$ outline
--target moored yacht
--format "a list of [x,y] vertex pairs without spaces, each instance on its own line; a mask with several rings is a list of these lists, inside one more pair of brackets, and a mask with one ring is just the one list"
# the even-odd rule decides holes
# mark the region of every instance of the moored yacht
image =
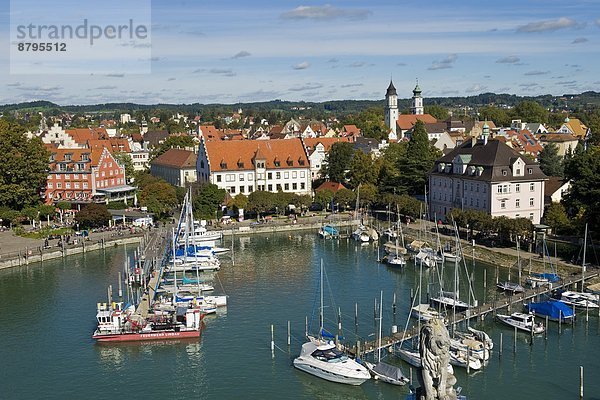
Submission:
[[336,348],[335,344],[310,337],[310,340],[302,345],[301,353],[293,362],[294,367],[301,370],[326,380],[334,382],[355,385],[360,385],[370,378],[370,373],[366,368]]
[[545,329],[544,325],[541,323],[535,323],[534,315],[515,312],[510,315],[501,315],[499,314],[496,316],[498,320],[505,324],[516,328],[523,331],[529,332],[533,332],[534,334],[543,333]]

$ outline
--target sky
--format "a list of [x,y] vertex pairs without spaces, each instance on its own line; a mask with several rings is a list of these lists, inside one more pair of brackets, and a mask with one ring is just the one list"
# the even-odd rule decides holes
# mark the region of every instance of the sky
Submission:
[[[401,98],[410,98],[417,78],[424,97],[436,97],[465,96],[488,92],[529,95],[577,93],[589,90],[600,91],[600,0],[520,0],[488,1],[484,0],[372,1],[241,0],[151,1],[151,57],[147,58],[149,68],[141,73],[131,66],[112,73],[88,73],[99,61],[89,60],[78,73],[21,72],[11,66],[11,18],[16,18],[15,7],[19,1],[0,0],[0,42],[6,51],[0,52],[0,104],[37,100],[48,100],[64,105],[112,102],[159,103],[234,103],[272,100],[317,101],[352,99],[382,100],[391,77]],[[51,4],[57,10],[66,10],[68,0],[43,1],[39,4]],[[95,55],[109,64],[111,54],[99,52]]]

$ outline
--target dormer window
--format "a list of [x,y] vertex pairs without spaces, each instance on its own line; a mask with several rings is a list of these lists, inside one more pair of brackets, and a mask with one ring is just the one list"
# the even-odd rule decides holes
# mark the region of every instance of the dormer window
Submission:
[[53,152],[50,156],[50,162],[54,162],[55,160],[56,154],[54,153]]
[[304,159],[300,158],[298,159],[298,163],[300,166],[304,166],[305,164],[305,163]]
[[87,153],[83,153],[81,156],[81,160],[84,161],[90,161],[89,154]]
[[533,169],[532,168],[528,168],[528,174],[532,175],[531,174],[533,173]]
[[244,168],[244,163],[240,157],[237,162],[238,169],[239,168]]
[[438,166],[438,172],[444,172],[445,167],[445,163],[439,163]]
[[64,155],[64,161],[67,162],[73,161],[72,160],[72,154],[70,153],[68,153]]
[[274,161],[274,166],[276,167],[280,167],[280,160],[277,158],[275,158]]
[[221,170],[222,169],[227,169],[227,164],[223,158],[220,163]]
[[503,176],[507,176],[507,171],[506,170],[502,170],[502,174]]
[[286,161],[286,163],[288,166],[292,166],[293,165],[293,161],[289,155]]
[[475,173],[475,166],[469,166],[468,169],[468,174],[470,175],[474,175]]

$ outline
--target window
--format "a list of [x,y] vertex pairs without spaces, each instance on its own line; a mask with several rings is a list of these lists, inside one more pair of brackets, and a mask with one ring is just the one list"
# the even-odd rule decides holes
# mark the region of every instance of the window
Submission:
[[520,208],[520,199],[516,199],[515,202],[515,206],[516,208]]
[[267,175],[269,180],[273,179],[272,178],[272,174],[270,171]]
[[499,195],[500,194],[502,193],[502,185],[498,185],[497,191]]
[[293,171],[292,174],[292,178],[295,178],[293,179],[297,178],[297,171]]
[[305,177],[305,171],[300,171],[300,177],[303,178]]
[[281,179],[281,174],[282,173],[278,172],[276,174],[276,179]]
[[515,184],[515,191],[516,193],[520,193],[520,184]]
[[53,189],[53,183],[52,182],[48,182],[48,189]]
[[59,189],[63,188],[62,187],[62,183],[61,182],[57,182],[56,184],[56,188]]
[[289,179],[289,172],[284,172],[284,177],[285,179]]
[[217,182],[221,182],[221,175],[216,175],[216,180]]
[[281,184],[277,184],[276,187],[276,188],[278,192],[281,191],[282,191],[282,187]]
[[253,187],[254,186],[250,185],[248,187],[248,193],[252,193],[253,191]]
[[65,188],[68,189],[72,188],[71,187],[71,183],[70,182],[66,182],[65,184]]
[[244,174],[242,173],[241,172],[238,176],[238,180],[241,182],[245,181],[244,180]]
[[88,183],[87,182],[83,182],[83,189],[88,189]]
[[70,174],[65,174],[65,180],[69,180],[70,178]]
[[289,183],[285,183],[284,186],[284,190],[288,191],[289,189]]
[[77,189],[81,188],[80,187],[80,186],[79,182],[75,182],[74,184],[74,188]]
[[65,154],[64,157],[64,161],[68,162],[72,161],[72,154]]
[[500,205],[501,209],[505,209],[506,207],[506,202],[505,200],[501,200],[501,201]]
[[101,176],[104,177],[105,177],[105,171],[102,171]]
[[532,220],[534,219],[534,214],[532,213],[529,214],[529,219]]
[[521,175],[521,171],[520,168],[517,168],[516,171],[516,176],[520,176]]
[[503,176],[507,176],[507,171],[505,170],[503,170],[502,173]]
[[245,187],[244,186],[240,186],[240,193],[244,193],[245,191]]
[[530,206],[534,206],[534,198],[530,198],[529,204]]
[[532,168],[528,168],[528,174],[532,174],[533,173],[533,169]]
[[79,174],[75,174],[72,176],[74,177],[72,178],[76,180],[79,179]]
[[254,179],[253,177],[253,173],[248,173],[247,176],[247,178],[249,181]]
[[479,192],[479,183],[477,183],[476,186],[476,192]]
[[267,184],[268,190],[268,191],[272,191],[273,186],[274,185],[270,184],[268,186]]
[[535,183],[530,183],[530,191],[534,191],[535,189]]
[[230,193],[236,193],[236,191],[235,186],[231,186],[233,187],[230,187]]
[[297,190],[297,183],[292,183],[292,188],[293,190]]
[[301,190],[304,190],[305,188],[305,183],[303,182],[299,185],[301,185]]
[[470,191],[473,192],[473,183],[470,183]]
[[479,199],[476,199],[476,207],[479,208]]

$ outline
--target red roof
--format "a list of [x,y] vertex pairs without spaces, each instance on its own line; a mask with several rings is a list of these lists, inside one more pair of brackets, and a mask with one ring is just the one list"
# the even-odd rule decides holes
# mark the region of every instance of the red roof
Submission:
[[401,130],[410,130],[415,124],[417,120],[419,120],[425,123],[434,123],[438,121],[435,118],[429,114],[414,115],[410,114],[402,114],[398,116],[397,125]]
[[204,142],[211,171],[246,170],[254,170],[254,159],[264,159],[266,162],[266,168],[309,168],[309,163],[304,148],[300,139],[296,138],[295,139],[247,140],[213,140]]
[[319,192],[324,190],[328,190],[334,193],[342,189],[346,189],[344,185],[340,183],[331,181],[325,181],[325,182],[321,184],[318,188],[315,189],[315,192]]
[[343,142],[352,142],[352,137],[340,137],[326,138],[322,137],[320,138],[304,138],[303,141],[309,154],[313,152],[316,146],[320,143],[324,145],[325,152],[328,152],[334,143]]

